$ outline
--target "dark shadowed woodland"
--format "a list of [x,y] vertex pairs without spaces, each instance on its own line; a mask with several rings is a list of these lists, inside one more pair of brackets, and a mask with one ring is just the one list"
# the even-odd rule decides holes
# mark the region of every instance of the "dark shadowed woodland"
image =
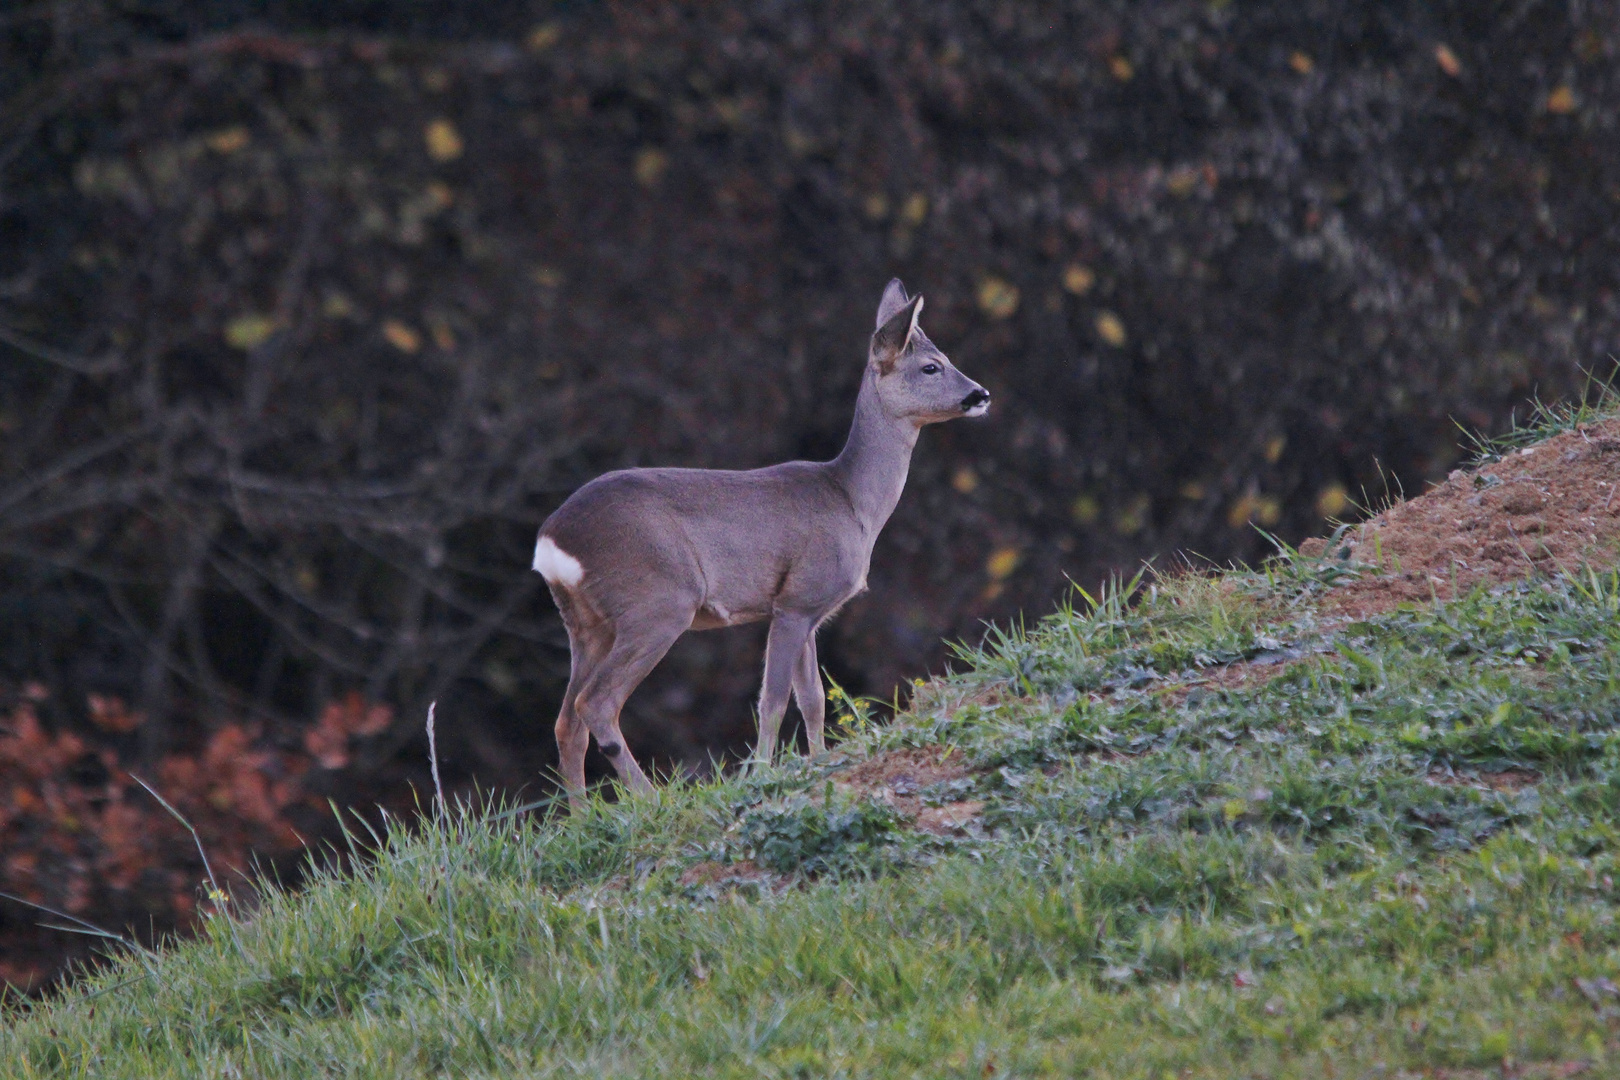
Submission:
[[[41,0],[0,9],[0,887],[73,916],[147,935],[183,926],[209,905],[192,837],[131,779],[147,779],[196,825],[217,868],[289,861],[305,841],[338,836],[331,806],[408,808],[428,783],[422,717],[437,699],[441,759],[459,788],[549,795],[554,709],[567,678],[567,640],[529,557],[537,525],[578,484],[613,467],[656,464],[741,468],[836,453],[846,430],[880,288],[893,275],[925,294],[928,334],[996,398],[991,418],[927,431],[862,596],[822,635],[822,663],[846,690],[887,698],[946,661],[945,641],[1048,608],[1066,587],[1190,552],[1217,562],[1263,558],[1267,532],[1295,542],[1393,491],[1419,492],[1460,458],[1458,425],[1489,432],[1610,372],[1620,344],[1620,11],[1614,3],[1189,2],[441,3]],[[623,723],[631,745],[660,772],[699,774],[748,747],[763,629],[688,635],[632,701]],[[0,908],[0,978],[33,988],[89,946],[13,903]]]

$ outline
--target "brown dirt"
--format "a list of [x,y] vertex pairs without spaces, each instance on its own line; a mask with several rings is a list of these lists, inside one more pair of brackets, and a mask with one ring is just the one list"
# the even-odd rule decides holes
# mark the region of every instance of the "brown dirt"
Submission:
[[1496,772],[1483,772],[1475,774],[1459,774],[1443,772],[1431,772],[1427,779],[1430,784],[1446,786],[1469,786],[1511,793],[1540,783],[1542,776],[1533,770],[1515,768]]
[[[1387,610],[1400,603],[1451,597],[1482,583],[1493,584],[1587,564],[1608,568],[1616,563],[1620,539],[1620,418],[1611,418],[1561,434],[1474,471],[1455,470],[1446,481],[1421,496],[1395,505],[1353,530],[1347,537],[1351,558],[1385,568],[1334,590],[1319,604],[1323,615],[1361,617]],[[1328,541],[1317,539],[1300,545],[1303,555],[1324,555]]]
[[778,881],[776,877],[749,859],[734,863],[722,863],[715,861],[707,861],[695,864],[684,872],[679,880],[682,886],[712,886],[719,888],[744,884],[757,884],[768,886]]
[[[1294,660],[1246,660],[1201,670],[1197,677],[1169,685],[1157,693],[1170,704],[1182,704],[1193,690],[1198,688],[1231,690],[1268,682],[1290,668]],[[1324,656],[1330,653],[1317,652],[1311,655]]]
[[[1344,541],[1353,560],[1385,567],[1331,590],[1316,606],[1328,624],[1374,615],[1404,603],[1448,599],[1481,583],[1494,584],[1587,565],[1606,569],[1620,562],[1620,417],[1612,417],[1565,432],[1476,470],[1458,470],[1423,495],[1397,503],[1349,532]],[[1244,661],[1209,670],[1196,679],[1160,691],[1178,704],[1195,687],[1231,689],[1268,681],[1286,670],[1290,664]],[[1441,783],[1481,783],[1503,791],[1539,781],[1539,777],[1493,774],[1472,778],[1433,778]],[[1316,537],[1300,544],[1301,554],[1315,558],[1327,554],[1328,540]]]
[[918,793],[932,784],[967,777],[971,771],[961,756],[948,749],[929,747],[894,750],[861,762],[834,778],[834,785],[839,791],[886,802],[910,821],[918,830],[939,835],[963,831],[971,827],[983,810],[984,804],[975,800],[961,801],[935,807],[926,806]]

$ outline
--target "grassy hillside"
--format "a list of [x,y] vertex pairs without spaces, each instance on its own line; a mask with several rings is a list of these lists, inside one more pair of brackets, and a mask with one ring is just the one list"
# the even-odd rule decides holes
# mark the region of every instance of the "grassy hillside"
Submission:
[[1075,605],[963,654],[960,673],[924,686],[896,724],[868,726],[861,703],[840,699],[847,737],[836,753],[706,785],[671,785],[657,802],[594,803],[586,813],[536,817],[485,809],[391,827],[363,873],[323,873],[296,895],[270,888],[253,912],[216,916],[204,937],[154,954],[133,953],[44,1004],[17,1004],[0,1034],[0,1068],[7,1076],[875,1076],[1322,1077],[1376,1075],[1608,1075],[1620,1065],[1620,892],[1620,575],[1587,567],[1461,591],[1453,599],[1334,607],[1345,586],[1401,576],[1397,555],[1331,542],[1315,557],[1287,551],[1264,571],[1158,578]]

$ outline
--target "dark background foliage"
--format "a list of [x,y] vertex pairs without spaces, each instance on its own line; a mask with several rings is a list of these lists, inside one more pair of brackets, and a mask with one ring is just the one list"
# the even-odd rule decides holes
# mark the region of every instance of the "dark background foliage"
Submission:
[[[224,724],[251,724],[259,754],[311,753],[309,791],[381,799],[422,775],[421,715],[439,699],[441,746],[458,780],[540,793],[568,657],[559,621],[528,564],[535,527],[576,485],[610,468],[653,463],[738,468],[835,453],[846,428],[878,293],[893,274],[926,294],[929,335],[996,395],[991,419],[926,432],[904,500],[875,553],[870,590],[823,633],[823,663],[852,691],[882,694],[943,663],[943,637],[977,637],[981,620],[1040,614],[1064,586],[1188,550],[1219,561],[1265,553],[1254,524],[1298,540],[1359,501],[1442,477],[1458,454],[1455,422],[1499,431],[1530,394],[1565,396],[1610,367],[1620,323],[1615,287],[1620,177],[1616,4],[1327,2],[1000,3],[940,0],[735,5],[54,0],[0,11],[0,681],[56,732],[78,731],[130,766],[196,752]],[[624,726],[633,748],[665,770],[695,770],[748,744],[762,633],[751,628],[688,637],[631,703]],[[321,754],[316,719],[353,695],[394,708],[392,726],[353,728],[354,753]],[[98,729],[88,695],[128,704],[129,730]]]

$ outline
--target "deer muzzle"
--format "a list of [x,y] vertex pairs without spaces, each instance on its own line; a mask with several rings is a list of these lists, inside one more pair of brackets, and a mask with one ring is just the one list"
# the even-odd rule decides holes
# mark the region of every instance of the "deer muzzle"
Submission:
[[992,396],[982,388],[976,388],[965,396],[961,403],[961,411],[968,416],[981,416],[987,411]]

